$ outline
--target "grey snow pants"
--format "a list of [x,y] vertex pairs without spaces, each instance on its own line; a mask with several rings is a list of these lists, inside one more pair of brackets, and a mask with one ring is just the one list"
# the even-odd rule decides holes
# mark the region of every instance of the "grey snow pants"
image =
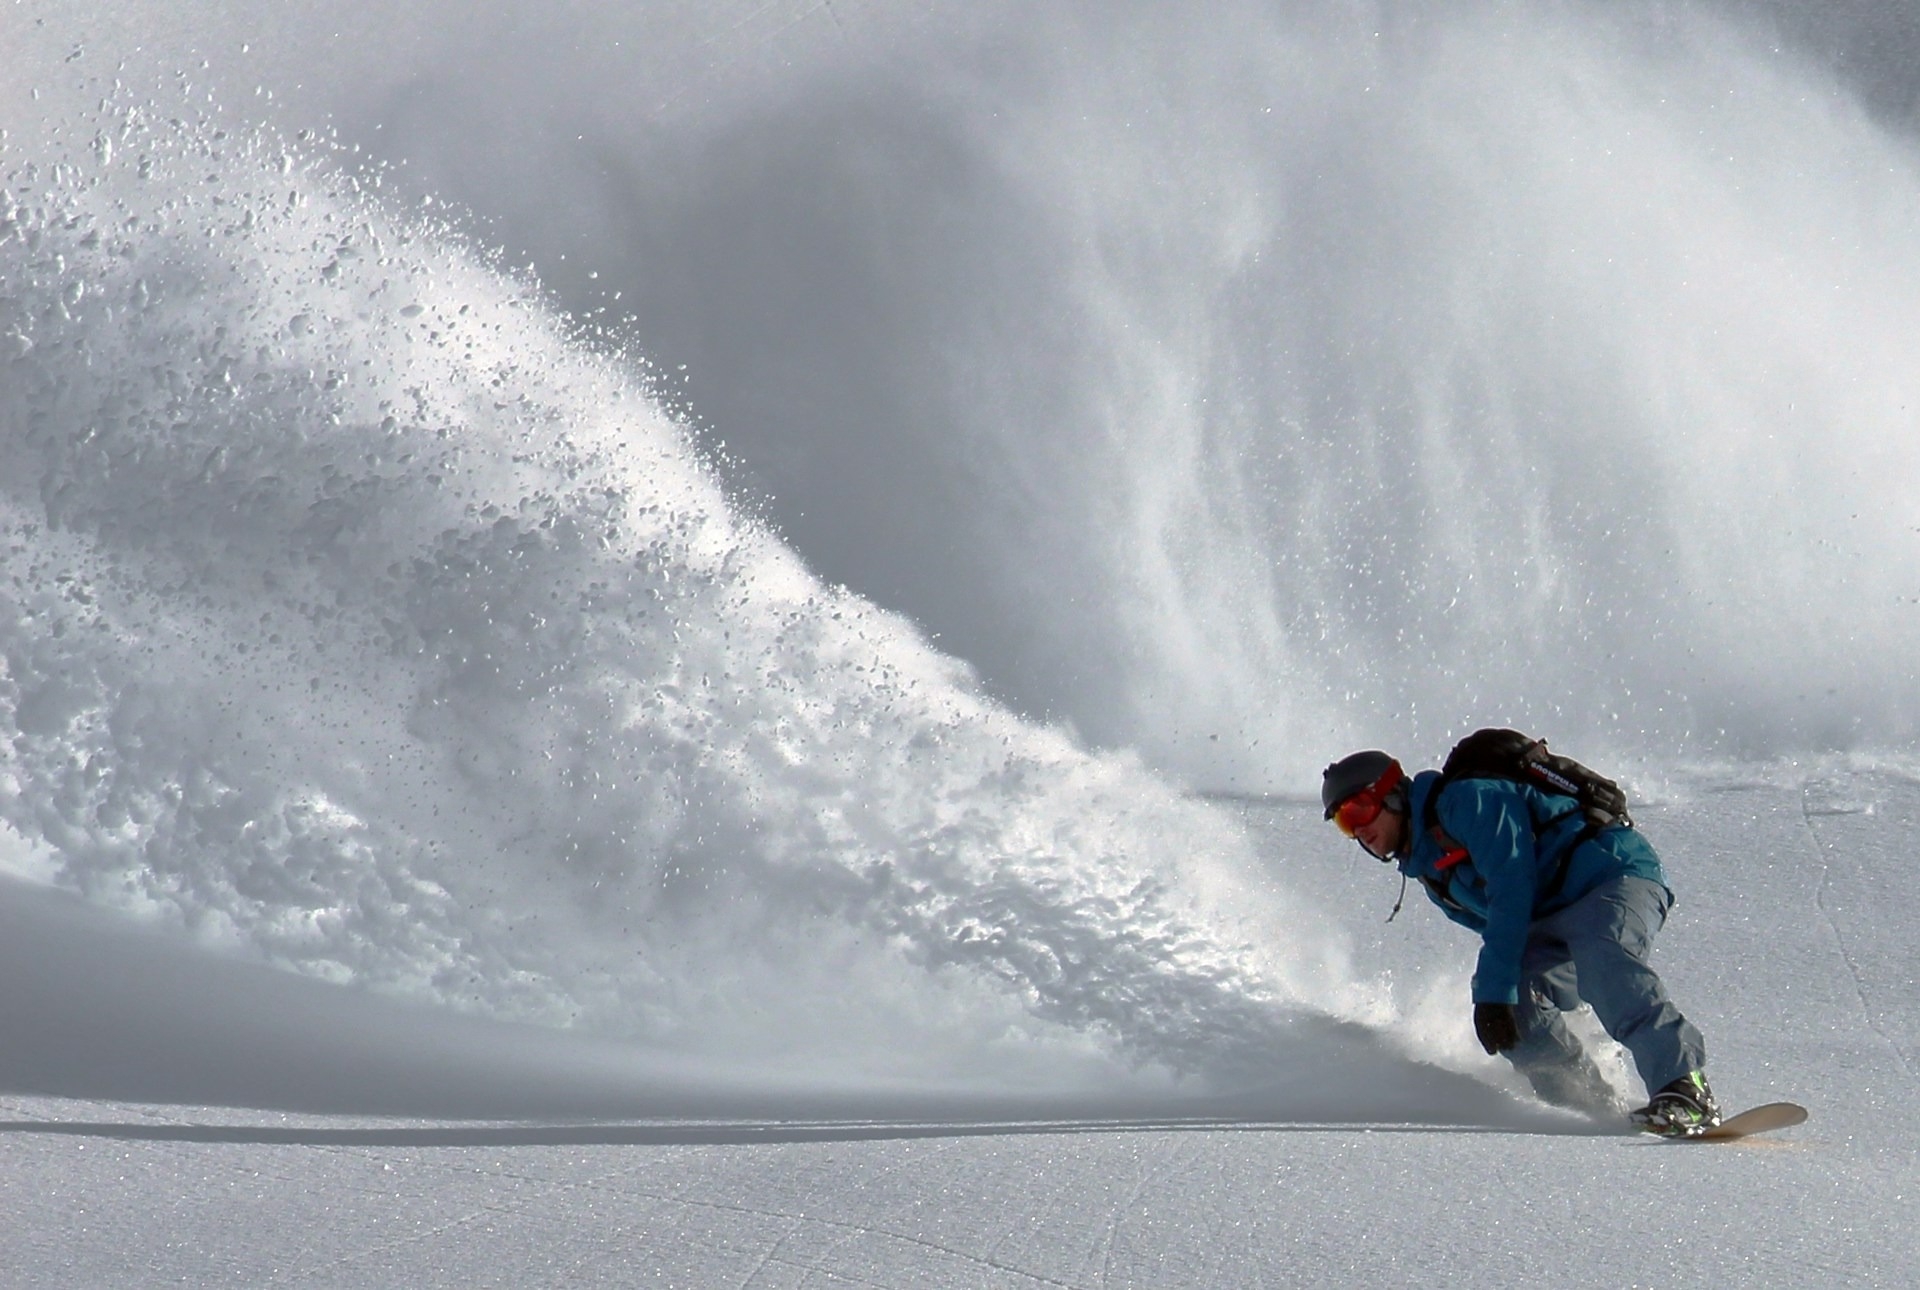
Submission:
[[1590,1068],[1590,1061],[1560,1016],[1584,1003],[1590,1005],[1604,1030],[1629,1052],[1650,1095],[1692,1071],[1704,1069],[1706,1054],[1702,1035],[1677,1009],[1648,961],[1654,936],[1664,924],[1672,896],[1663,885],[1638,876],[1624,876],[1601,885],[1565,908],[1538,919],[1531,926],[1522,961],[1521,999],[1517,1011],[1522,1042],[1506,1056],[1537,1085],[1550,1069]]

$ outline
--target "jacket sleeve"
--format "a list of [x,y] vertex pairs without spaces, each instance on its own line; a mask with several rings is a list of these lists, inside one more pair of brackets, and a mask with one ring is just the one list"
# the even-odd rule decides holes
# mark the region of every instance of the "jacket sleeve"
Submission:
[[1487,905],[1486,922],[1472,987],[1473,1002],[1518,1004],[1523,954],[1538,888],[1538,865],[1531,819],[1523,789],[1503,781],[1470,779],[1447,786],[1437,806],[1440,825],[1468,851],[1473,866],[1485,885]]

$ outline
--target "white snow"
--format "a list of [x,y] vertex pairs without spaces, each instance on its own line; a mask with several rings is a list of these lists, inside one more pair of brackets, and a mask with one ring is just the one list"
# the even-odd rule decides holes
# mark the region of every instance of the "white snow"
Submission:
[[[1365,1286],[1910,1285],[1920,1273],[1920,1025],[1911,852],[1920,798],[1920,555],[1910,403],[1920,191],[1911,138],[1872,119],[1834,76],[1708,9],[1445,6],[1223,4],[1207,24],[1162,7],[864,2],[420,5],[393,20],[329,0],[276,5],[234,30],[233,6],[190,0],[164,13],[48,0],[0,20],[0,892],[0,1285]],[[1707,1043],[1723,1102],[1802,1101],[1807,1125],[1732,1146],[1666,1145],[1538,1106],[1469,1034],[1470,938],[1397,883],[1318,818],[1318,767],[1369,742],[1436,760],[1450,734],[1499,720],[1625,776],[1680,898],[1655,960]],[[1594,1036],[1624,1096],[1641,1094],[1618,1049]]]
[[[1911,1210],[1920,1175],[1914,1051],[1920,1037],[1906,888],[1920,786],[1909,773],[1775,766],[1764,783],[1712,780],[1644,821],[1670,857],[1682,898],[1656,956],[1676,995],[1707,1032],[1718,1088],[1731,1105],[1792,1098],[1813,1110],[1808,1125],[1738,1145],[1675,1146],[1527,1113],[1518,1101],[1465,1100],[1385,1052],[1361,1069],[1314,1051],[1298,1072],[1320,1104],[1303,1115],[1286,1089],[1216,1102],[1173,1094],[1143,1101],[1093,1089],[1043,1106],[952,1089],[726,1088],[727,1072],[679,1070],[639,1049],[406,1013],[351,992],[181,954],[153,936],[91,923],[18,890],[5,903],[5,1083],[46,1092],[4,1096],[4,1260],[12,1284],[897,1286],[1588,1285],[1906,1285],[1920,1259]],[[1276,852],[1317,871],[1363,962],[1392,969],[1405,992],[1439,987],[1455,1063],[1491,1084],[1511,1086],[1493,1062],[1468,1053],[1461,1001],[1472,944],[1424,907],[1380,925],[1395,884],[1299,806],[1247,809]]]

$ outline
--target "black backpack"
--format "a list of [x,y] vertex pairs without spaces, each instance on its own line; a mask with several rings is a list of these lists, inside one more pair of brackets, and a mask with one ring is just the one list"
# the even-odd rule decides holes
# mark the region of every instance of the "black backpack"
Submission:
[[1546,819],[1533,821],[1536,835],[1576,814],[1585,816],[1586,826],[1567,849],[1558,871],[1540,895],[1550,901],[1564,882],[1574,850],[1604,829],[1617,826],[1632,827],[1625,793],[1617,783],[1569,757],[1548,751],[1546,742],[1511,729],[1489,728],[1473,732],[1455,745],[1441,766],[1440,778],[1426,797],[1423,825],[1449,851],[1459,846],[1440,827],[1437,811],[1440,795],[1453,781],[1470,778],[1489,778],[1513,781],[1574,799],[1574,807]]
[[1514,781],[1573,798],[1592,832],[1616,825],[1631,826],[1626,794],[1615,781],[1566,756],[1549,752],[1546,741],[1510,729],[1486,728],[1469,735],[1455,745],[1442,764],[1440,781],[1427,798],[1428,826],[1433,826],[1439,792],[1453,781],[1468,778],[1493,778]]

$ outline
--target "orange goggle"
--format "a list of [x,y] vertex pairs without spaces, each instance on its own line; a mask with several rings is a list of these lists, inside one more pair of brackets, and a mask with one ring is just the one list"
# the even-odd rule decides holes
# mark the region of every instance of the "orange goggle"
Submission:
[[1374,821],[1385,807],[1384,795],[1372,789],[1365,789],[1349,797],[1335,809],[1331,818],[1344,835],[1350,838],[1356,837],[1357,831]]

